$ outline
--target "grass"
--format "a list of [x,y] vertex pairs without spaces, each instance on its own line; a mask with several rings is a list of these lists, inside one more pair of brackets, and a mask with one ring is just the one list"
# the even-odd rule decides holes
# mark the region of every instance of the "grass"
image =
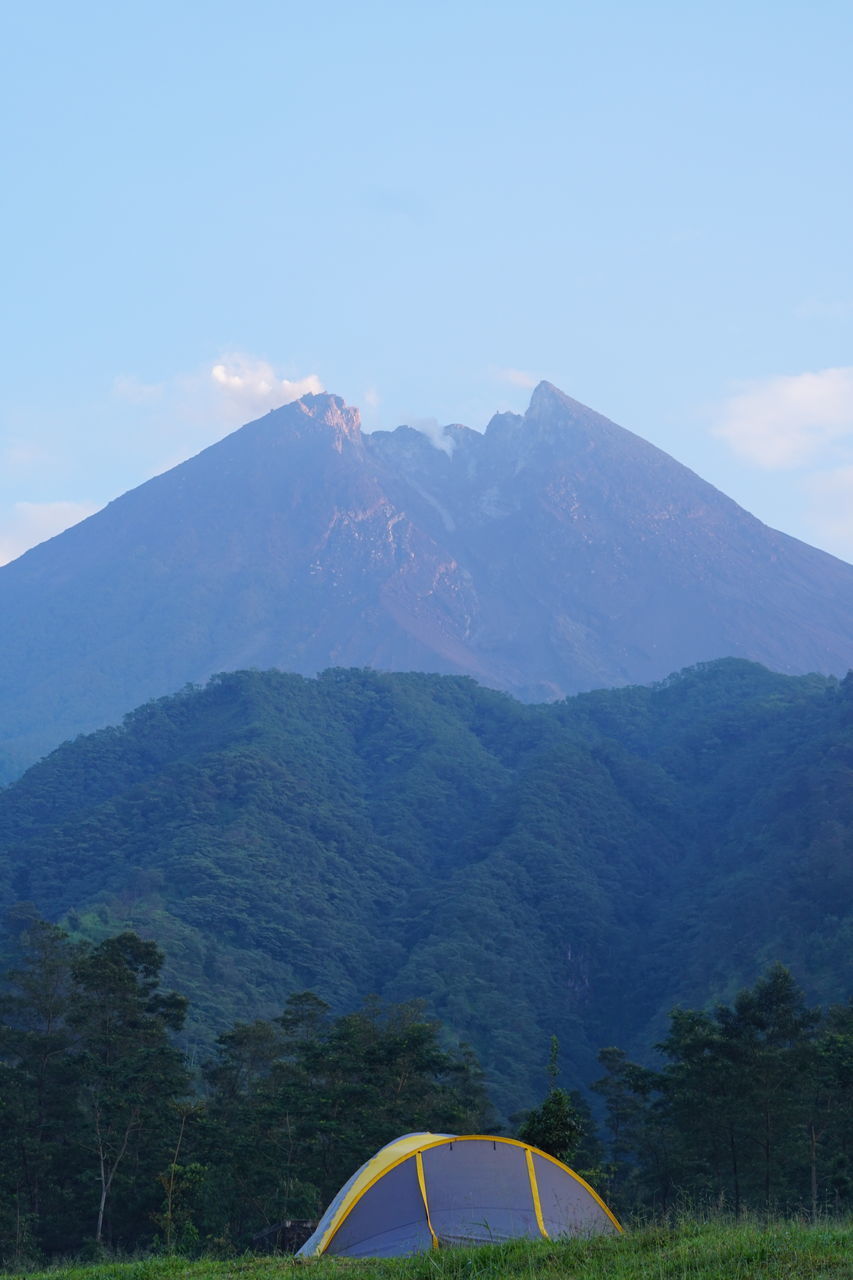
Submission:
[[143,1260],[66,1266],[12,1273],[30,1280],[331,1280],[555,1280],[704,1280],[849,1280],[853,1277],[853,1221],[812,1225],[796,1222],[757,1223],[685,1222],[675,1227],[646,1227],[615,1237],[562,1241],[519,1241],[474,1249],[450,1249],[397,1260],[322,1259],[305,1264],[288,1257],[246,1256],[233,1259],[191,1261],[174,1257],[154,1257]]

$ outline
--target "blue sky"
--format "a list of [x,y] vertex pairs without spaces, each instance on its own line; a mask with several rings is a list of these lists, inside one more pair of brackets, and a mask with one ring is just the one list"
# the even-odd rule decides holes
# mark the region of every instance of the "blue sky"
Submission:
[[263,0],[112,4],[49,2],[5,7],[0,55],[5,196],[3,207],[3,376],[0,382],[0,563],[289,396],[322,386],[361,406],[369,428],[430,419],[482,427],[497,408],[524,409],[532,383],[543,377],[670,452],[774,526],[853,560],[853,76],[853,7],[848,3],[568,3],[273,3]]

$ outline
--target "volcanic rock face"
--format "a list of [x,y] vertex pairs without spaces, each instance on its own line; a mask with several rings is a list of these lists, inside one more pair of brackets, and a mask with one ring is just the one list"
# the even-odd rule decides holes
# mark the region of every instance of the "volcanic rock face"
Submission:
[[699,660],[742,655],[785,672],[844,672],[853,662],[853,567],[768,528],[665,454],[543,382],[525,415],[499,414],[483,435],[460,426],[448,427],[443,450],[409,427],[364,436],[356,412],[332,395],[309,396],[251,423],[187,462],[126,494],[96,515],[0,569],[0,713],[8,777],[66,736],[115,720],[138,703],[226,669],[275,666],[308,674],[333,665],[464,673],[528,699],[545,699],[596,686],[650,681]]

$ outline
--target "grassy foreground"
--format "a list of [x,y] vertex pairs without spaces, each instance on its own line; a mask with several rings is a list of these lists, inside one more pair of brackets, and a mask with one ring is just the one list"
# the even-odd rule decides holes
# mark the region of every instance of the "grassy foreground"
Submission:
[[521,1241],[475,1249],[452,1249],[399,1260],[367,1261],[323,1259],[303,1265],[287,1257],[242,1257],[237,1259],[188,1261],[174,1257],[25,1271],[28,1280],[231,1280],[372,1280],[546,1280],[559,1277],[569,1280],[820,1280],[850,1280],[853,1275],[853,1222],[812,1226],[793,1222],[766,1224],[687,1223],[674,1228],[648,1227],[627,1232],[624,1236],[560,1242]]

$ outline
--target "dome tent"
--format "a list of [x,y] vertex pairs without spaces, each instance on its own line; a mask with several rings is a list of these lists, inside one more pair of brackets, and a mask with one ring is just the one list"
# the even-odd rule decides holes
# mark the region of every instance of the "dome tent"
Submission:
[[301,1257],[329,1255],[360,1257],[402,1256],[447,1245],[483,1244],[519,1237],[551,1237],[621,1232],[620,1224],[593,1189],[566,1165],[536,1148],[514,1139],[483,1135],[461,1136],[414,1132],[388,1144],[362,1166],[338,1192],[315,1231],[298,1252]]

